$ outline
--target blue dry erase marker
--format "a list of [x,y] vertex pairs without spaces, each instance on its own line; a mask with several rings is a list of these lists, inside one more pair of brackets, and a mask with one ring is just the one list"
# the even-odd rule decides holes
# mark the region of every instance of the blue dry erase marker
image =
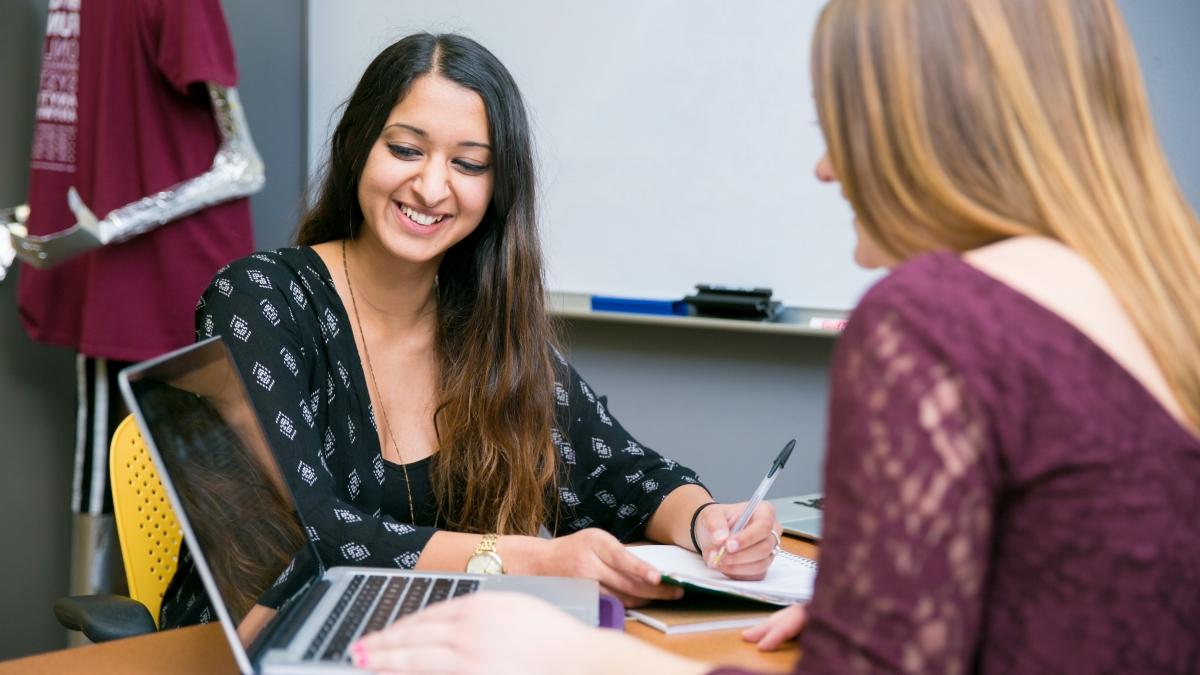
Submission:
[[662,315],[687,315],[687,307],[680,301],[614,297],[615,296],[592,296],[590,300],[591,311],[599,311]]
[[[729,536],[733,537],[743,529],[750,518],[753,512],[765,496],[788,459],[796,443],[795,439],[791,439],[783,448],[749,500],[744,510],[735,523]],[[723,544],[714,559],[712,565],[716,566],[726,551]]]

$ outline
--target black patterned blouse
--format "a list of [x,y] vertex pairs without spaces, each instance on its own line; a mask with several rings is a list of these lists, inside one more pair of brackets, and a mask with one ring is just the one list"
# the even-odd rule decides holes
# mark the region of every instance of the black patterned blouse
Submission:
[[[374,415],[347,313],[323,260],[308,246],[253,254],[222,269],[204,293],[196,309],[197,338],[222,335],[235,358],[270,443],[296,497],[309,534],[325,564],[412,568],[437,527],[408,522],[407,507],[395,514],[383,505],[408,503],[387,493],[406,489],[402,482],[390,480],[380,450]],[[560,366],[555,384],[557,423],[552,435],[564,479],[547,511],[560,517],[544,525],[556,536],[591,527],[603,528],[624,542],[642,538],[647,521],[669,493],[683,484],[700,483],[695,473],[639,444],[608,411],[605,397],[596,395],[556,351]],[[203,614],[202,604],[192,600],[185,616],[183,610],[198,586],[177,577],[188,574],[181,555],[181,567],[163,609],[164,625],[191,623]],[[416,494],[429,487],[413,485]]]

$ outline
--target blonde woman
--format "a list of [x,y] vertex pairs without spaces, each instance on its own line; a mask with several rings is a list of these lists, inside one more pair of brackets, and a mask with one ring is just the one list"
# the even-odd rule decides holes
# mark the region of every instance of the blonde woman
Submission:
[[[857,262],[893,270],[860,302],[842,338],[832,367],[829,451],[825,469],[827,518],[820,574],[812,604],[783,611],[748,636],[768,648],[802,630],[800,672],[1016,673],[1197,672],[1200,664],[1200,353],[1200,227],[1180,194],[1156,139],[1131,44],[1113,0],[830,0],[817,27],[813,50],[815,93],[828,152],[816,169],[820,180],[838,183],[856,212]],[[530,599],[482,596],[439,606],[359,643],[359,663],[377,671],[610,672],[632,665],[648,673],[703,672],[711,667],[670,656],[618,634],[584,629]]]

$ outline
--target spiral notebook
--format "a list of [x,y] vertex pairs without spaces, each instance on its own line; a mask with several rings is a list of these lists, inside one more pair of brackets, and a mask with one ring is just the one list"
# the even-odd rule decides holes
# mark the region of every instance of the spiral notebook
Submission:
[[806,601],[811,598],[817,570],[817,561],[781,551],[775,558],[763,580],[755,581],[742,581],[730,579],[719,572],[706,566],[698,554],[674,545],[628,546],[629,551],[656,568],[661,573],[663,582],[679,585],[687,589],[739,597],[780,606]]
[[780,608],[776,606],[736,597],[706,593],[689,593],[683,599],[675,601],[657,601],[643,607],[626,610],[627,616],[669,635],[750,627],[759,624]]

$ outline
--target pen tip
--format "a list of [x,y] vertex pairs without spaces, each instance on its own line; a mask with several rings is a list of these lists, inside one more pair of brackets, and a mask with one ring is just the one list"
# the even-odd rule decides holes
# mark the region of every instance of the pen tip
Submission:
[[797,440],[791,439],[781,452],[780,458],[778,463],[781,468],[789,458],[791,453],[795,446]]

